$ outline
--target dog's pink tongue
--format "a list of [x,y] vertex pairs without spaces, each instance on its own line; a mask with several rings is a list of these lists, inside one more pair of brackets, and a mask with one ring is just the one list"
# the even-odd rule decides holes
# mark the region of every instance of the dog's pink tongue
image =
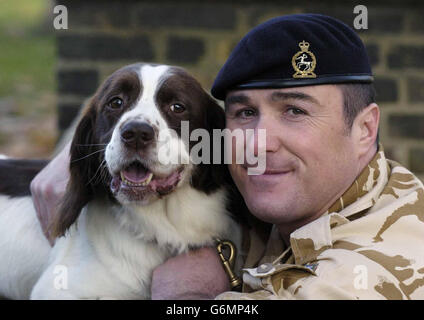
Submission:
[[144,167],[138,164],[133,164],[129,166],[129,167],[122,171],[122,173],[125,179],[133,183],[140,183],[147,179],[149,174],[149,171]]
[[157,192],[162,195],[164,195],[171,192],[178,183],[180,179],[180,175],[178,171],[174,172],[169,176],[165,178],[152,180],[151,184],[150,182],[150,187]]

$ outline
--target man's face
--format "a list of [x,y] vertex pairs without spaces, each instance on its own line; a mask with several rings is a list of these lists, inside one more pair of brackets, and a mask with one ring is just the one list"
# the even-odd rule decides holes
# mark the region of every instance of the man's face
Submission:
[[[254,143],[247,143],[242,152],[247,153],[246,148],[258,148],[257,133],[259,129],[266,129],[266,172],[261,175],[248,175],[246,165],[233,163],[229,165],[230,172],[250,211],[260,219],[271,223],[301,225],[318,217],[332,205],[352,183],[359,172],[355,144],[345,124],[343,113],[343,97],[340,89],[334,85],[320,85],[304,87],[279,89],[260,89],[231,91],[226,97],[226,122],[229,129],[255,129]],[[233,143],[232,151],[234,160],[237,146]]]

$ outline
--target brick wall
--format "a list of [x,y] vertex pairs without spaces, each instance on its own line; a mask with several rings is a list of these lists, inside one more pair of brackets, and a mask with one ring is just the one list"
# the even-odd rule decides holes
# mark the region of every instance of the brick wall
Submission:
[[[112,72],[123,65],[139,61],[147,61],[180,65],[186,68],[197,77],[204,87],[209,90],[215,76],[234,46],[249,29],[264,21],[279,15],[306,12],[322,13],[336,17],[352,26],[354,18],[353,8],[358,2],[323,0],[311,6],[311,1],[207,1],[126,1],[120,2],[67,0],[56,2],[67,6],[69,17],[69,29],[57,31],[57,49],[59,60],[57,69],[59,126],[61,130],[67,127],[79,108],[83,99],[91,95],[102,80]],[[368,50],[376,79],[377,100],[382,110],[380,136],[389,156],[405,165],[424,178],[424,1],[398,1],[361,1],[368,8],[369,20],[368,30],[358,31]]]

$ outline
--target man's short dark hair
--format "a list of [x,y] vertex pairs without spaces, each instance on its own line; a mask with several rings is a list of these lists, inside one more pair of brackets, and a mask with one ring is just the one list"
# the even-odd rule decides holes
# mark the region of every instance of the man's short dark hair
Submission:
[[[345,121],[347,128],[347,132],[350,133],[353,123],[357,115],[364,109],[372,103],[376,102],[376,92],[373,83],[361,84],[351,84],[343,84],[339,85],[342,92],[344,103],[344,107],[343,109]],[[376,144],[378,147],[379,139],[379,133],[377,133]]]
[[357,115],[370,104],[375,102],[375,98],[376,94],[373,83],[367,84],[351,84],[343,84],[339,85],[342,91],[344,102],[344,115],[346,124],[349,131],[352,127],[354,121]]

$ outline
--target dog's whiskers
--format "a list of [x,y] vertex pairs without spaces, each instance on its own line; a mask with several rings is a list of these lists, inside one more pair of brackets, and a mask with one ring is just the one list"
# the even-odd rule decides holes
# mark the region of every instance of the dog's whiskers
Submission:
[[105,146],[108,144],[106,143],[102,144],[74,144],[77,146]]
[[109,173],[106,163],[102,166],[102,167],[100,171],[99,178],[99,179],[106,180],[108,177],[108,173]]
[[95,179],[98,173],[100,173],[100,179],[102,176],[102,170],[104,169],[104,165],[106,161],[105,158],[100,164],[98,168],[93,176],[87,183],[88,186],[94,178]]
[[75,160],[71,161],[72,163],[75,162],[82,160],[93,155],[97,153],[102,152],[106,150],[106,148],[103,149],[99,150],[98,150],[83,157]]

